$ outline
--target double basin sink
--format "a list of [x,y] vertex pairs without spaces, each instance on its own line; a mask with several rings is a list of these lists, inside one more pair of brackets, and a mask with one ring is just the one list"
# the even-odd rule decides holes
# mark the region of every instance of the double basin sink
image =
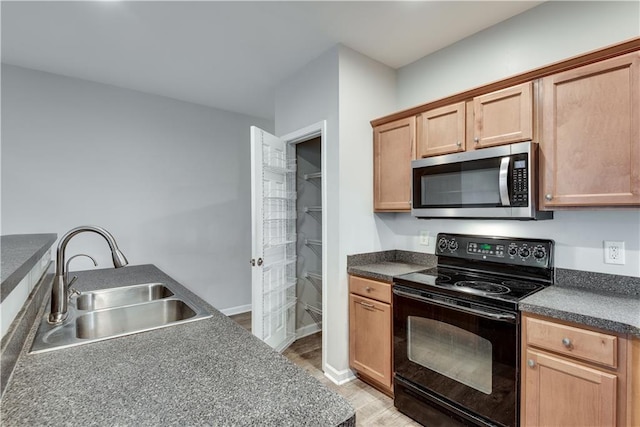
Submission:
[[30,353],[37,353],[79,345],[190,322],[212,317],[207,311],[191,300],[179,290],[164,283],[146,283],[136,285],[85,292],[70,300],[68,318],[60,325],[50,325],[44,316],[36,334]]

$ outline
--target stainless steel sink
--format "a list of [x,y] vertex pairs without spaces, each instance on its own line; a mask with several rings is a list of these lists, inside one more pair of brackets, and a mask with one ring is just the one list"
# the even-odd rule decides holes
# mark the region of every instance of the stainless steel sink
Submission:
[[195,311],[181,300],[170,299],[141,304],[95,311],[78,316],[75,321],[76,325],[76,337],[82,339],[92,339],[117,336],[149,330],[168,325],[175,322],[192,318],[196,315]]
[[43,316],[31,348],[30,353],[38,353],[80,345],[195,321],[211,317],[208,311],[195,302],[179,287],[163,283],[148,283],[93,291],[83,293],[69,303],[69,316],[61,325],[53,325],[47,322],[48,315]]
[[175,294],[162,283],[151,283],[103,290],[83,293],[76,299],[76,306],[78,310],[97,310],[107,308],[140,303],[171,297]]

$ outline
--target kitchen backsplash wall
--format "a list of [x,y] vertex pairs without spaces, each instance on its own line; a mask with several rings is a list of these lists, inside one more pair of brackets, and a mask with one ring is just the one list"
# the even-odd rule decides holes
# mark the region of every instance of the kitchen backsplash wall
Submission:
[[[400,249],[431,253],[435,252],[435,240],[437,232],[554,239],[556,252],[555,265],[564,268],[640,277],[640,212],[636,210],[600,210],[596,211],[555,211],[553,220],[535,221],[426,219],[417,219],[408,214],[379,214],[380,227],[389,227],[393,232],[393,237],[385,240],[384,247],[390,249]],[[603,240],[625,241],[626,261],[625,265],[604,264]],[[420,245],[419,236],[424,229],[430,235],[429,246]]]

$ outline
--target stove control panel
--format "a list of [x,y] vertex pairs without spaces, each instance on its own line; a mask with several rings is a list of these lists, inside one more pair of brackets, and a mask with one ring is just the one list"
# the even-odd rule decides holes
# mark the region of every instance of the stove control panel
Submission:
[[452,257],[470,260],[488,261],[506,264],[521,265],[534,267],[549,268],[553,267],[552,258],[554,242],[552,240],[496,237],[439,233],[437,239],[436,256]]

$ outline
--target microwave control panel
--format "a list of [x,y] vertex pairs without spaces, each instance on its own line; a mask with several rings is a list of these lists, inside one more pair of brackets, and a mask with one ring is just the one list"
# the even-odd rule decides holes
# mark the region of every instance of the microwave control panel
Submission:
[[436,255],[471,260],[485,261],[524,266],[549,268],[552,264],[553,240],[494,237],[439,233],[437,239]]
[[510,181],[511,185],[510,192],[510,204],[515,207],[528,206],[529,192],[529,174],[528,159],[526,154],[519,154],[517,155],[513,155],[511,159],[512,163],[510,169]]

